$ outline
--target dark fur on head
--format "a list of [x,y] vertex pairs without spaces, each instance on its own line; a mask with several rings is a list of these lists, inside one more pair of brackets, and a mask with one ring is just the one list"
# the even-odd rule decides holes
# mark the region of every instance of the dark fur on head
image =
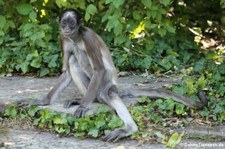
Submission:
[[76,10],[72,8],[68,8],[64,10],[61,12],[59,19],[59,23],[60,22],[63,16],[66,12],[73,12],[73,13],[76,17],[77,20],[79,24],[82,22],[82,17],[80,13]]

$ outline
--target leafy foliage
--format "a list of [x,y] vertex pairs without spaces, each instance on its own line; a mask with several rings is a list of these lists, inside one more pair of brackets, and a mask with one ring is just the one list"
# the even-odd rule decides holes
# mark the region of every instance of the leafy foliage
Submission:
[[51,110],[47,109],[40,109],[39,107],[35,106],[30,106],[27,108],[16,108],[16,106],[14,105],[10,105],[5,111],[5,112],[4,116],[12,118],[19,117],[20,119],[24,119],[31,120],[35,126],[36,126],[43,129],[48,129],[56,132],[63,135],[67,135],[72,134],[78,137],[83,138],[90,136],[95,138],[100,136],[105,133],[108,133],[110,129],[123,126],[123,122],[116,115],[111,113],[106,106],[101,107],[95,111],[96,112],[92,115],[88,115],[84,118],[78,119],[71,115],[64,113],[57,113]]
[[[200,57],[199,53],[203,53],[194,41],[193,36],[188,29],[200,26],[201,33],[211,34],[206,30],[211,30],[215,27],[221,30],[219,21],[224,22],[222,14],[219,10],[224,9],[224,4],[223,0],[219,1],[210,0],[209,2],[199,1],[196,4],[191,1],[153,0],[142,0],[138,3],[133,0],[126,2],[122,0],[79,1],[75,0],[67,1],[62,0],[52,1],[47,1],[27,0],[19,1],[15,6],[15,0],[4,1],[0,0],[0,7],[1,12],[0,17],[0,65],[1,75],[14,72],[31,73],[36,73],[40,76],[50,75],[59,72],[61,64],[60,60],[61,56],[58,46],[58,42],[57,38],[58,34],[57,16],[60,11],[67,7],[77,8],[83,14],[86,26],[90,26],[102,36],[112,50],[114,61],[119,69],[127,70],[134,69],[148,70],[156,73],[165,72],[171,70],[175,70],[196,60]],[[215,14],[209,13],[205,14],[207,8],[217,10]],[[214,21],[211,26],[204,20]],[[224,31],[216,33],[219,37]],[[198,12],[190,11],[195,7]],[[203,15],[199,20],[199,11]],[[57,13],[55,10],[59,10]]]

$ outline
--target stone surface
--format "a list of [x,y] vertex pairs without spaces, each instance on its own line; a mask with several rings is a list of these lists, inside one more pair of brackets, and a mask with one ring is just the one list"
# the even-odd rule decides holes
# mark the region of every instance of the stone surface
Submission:
[[[108,149],[110,148],[123,149],[123,147],[127,149],[134,149],[138,148],[142,149],[157,148],[165,148],[165,145],[161,144],[151,144],[147,142],[143,144],[139,144],[135,141],[130,141],[125,139],[120,141],[117,143],[110,143],[104,142],[99,139],[87,139],[81,140],[75,137],[59,137],[55,134],[47,132],[40,132],[37,130],[29,130],[15,129],[9,128],[9,132],[2,136],[0,132],[0,148],[19,148],[40,149],[44,148],[49,149],[63,148],[80,149]],[[53,85],[57,83],[57,77],[49,78],[43,78],[21,77],[4,77],[0,79],[0,103],[11,103],[18,100],[30,98],[40,98],[46,95]],[[134,87],[145,87],[158,88],[164,86],[168,86],[179,81],[179,78],[164,78],[148,80],[144,78],[137,76],[130,76],[126,77],[119,78],[120,87],[126,87],[124,88]],[[75,106],[68,109],[63,108],[63,100],[73,99],[80,96],[74,84],[72,82],[69,87],[64,91],[62,93],[58,98],[51,102],[51,105],[45,107],[61,112],[73,113],[77,107]],[[225,148],[225,142],[219,142],[199,140],[182,140],[182,141],[177,148],[192,148],[190,149],[199,148]],[[201,135],[212,135],[218,137],[225,138],[224,134],[225,130],[224,125],[219,127],[195,128],[187,128],[186,131],[194,136],[196,134]],[[122,99],[127,105],[132,104],[136,102],[136,99]],[[91,108],[89,114],[99,106],[102,105],[98,103],[94,103]]]

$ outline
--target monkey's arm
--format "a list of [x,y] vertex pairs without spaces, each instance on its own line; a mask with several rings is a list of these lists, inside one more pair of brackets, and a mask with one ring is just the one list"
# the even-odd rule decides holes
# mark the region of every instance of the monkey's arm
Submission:
[[70,55],[70,51],[64,50],[63,57],[63,64],[62,71],[64,72],[69,69],[69,63],[68,65],[69,58],[71,54]]
[[62,51],[63,55],[63,60],[62,64],[63,64],[62,68],[62,72],[64,72],[69,69],[69,63],[68,65],[70,54],[71,56],[71,49],[65,45],[64,41],[63,43],[64,39],[63,41],[64,38],[61,34],[60,36],[60,40],[59,38],[60,43],[60,47]]
[[86,46],[86,49],[85,49],[89,60],[91,64],[93,70],[93,74],[92,76],[86,92],[81,102],[81,104],[75,112],[74,115],[77,117],[84,117],[86,112],[87,112],[89,105],[93,102],[96,97],[103,79],[105,71],[104,65],[102,60],[102,56],[100,50],[100,48],[95,44],[97,43],[90,38],[94,36],[88,35],[84,35],[84,37],[83,39]]

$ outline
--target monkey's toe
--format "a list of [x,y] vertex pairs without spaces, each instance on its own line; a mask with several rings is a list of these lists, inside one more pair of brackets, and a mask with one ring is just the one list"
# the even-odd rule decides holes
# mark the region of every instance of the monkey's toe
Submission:
[[74,114],[75,117],[80,118],[84,118],[86,113],[89,109],[86,107],[82,105],[80,105],[76,110]]
[[102,139],[105,141],[110,142],[115,142],[122,138],[126,137],[127,136],[127,132],[123,129],[117,129],[113,131]]

